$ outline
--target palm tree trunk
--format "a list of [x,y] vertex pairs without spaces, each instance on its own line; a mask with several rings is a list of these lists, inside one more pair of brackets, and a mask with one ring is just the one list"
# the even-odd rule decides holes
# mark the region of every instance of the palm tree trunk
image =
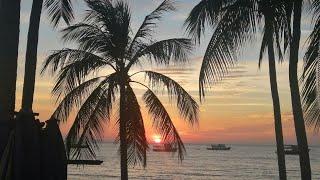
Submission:
[[0,22],[1,26],[0,31],[0,91],[0,156],[1,158],[4,148],[7,143],[9,132],[9,123],[13,118],[15,107],[15,93],[16,89],[17,67],[19,36],[20,12],[20,0],[0,0]]
[[[27,45],[25,68],[23,91],[22,100],[22,108],[17,118],[17,122],[15,128],[16,135],[15,136],[15,159],[14,161],[15,179],[21,179],[25,178],[34,179],[40,179],[41,162],[39,156],[40,151],[39,138],[39,132],[32,109],[33,97],[35,80],[35,76],[37,60],[37,52],[39,29],[40,19],[43,1],[44,0],[33,0],[30,18]],[[33,162],[31,166],[27,166],[29,162]],[[20,152],[22,148],[24,151]]]
[[299,51],[299,47],[301,32],[301,18],[302,4],[302,0],[296,0],[294,4],[293,21],[293,32],[290,50],[289,74],[292,108],[294,119],[294,123],[296,132],[296,136],[299,149],[300,166],[301,172],[301,178],[304,180],[311,180],[311,171],[309,155],[308,144],[306,132],[303,115],[301,104],[297,73],[298,59]]
[[285,160],[284,145],[282,128],[281,115],[281,110],[279,97],[277,83],[276,67],[275,62],[274,47],[272,42],[268,44],[269,65],[269,70],[270,84],[273,103],[274,116],[275,126],[275,131],[277,147],[278,164],[280,180],[285,180],[287,179],[286,172],[286,165]]
[[120,147],[121,165],[121,180],[128,180],[128,176],[127,157],[127,150],[126,135],[126,111],[125,109],[129,107],[126,107],[125,98],[126,88],[124,83],[121,83],[120,86]]
[[22,105],[22,110],[25,112],[31,112],[32,114],[32,107],[34,94],[35,80],[36,73],[37,57],[38,40],[39,34],[39,28],[41,13],[43,2],[43,0],[33,0],[32,8],[30,18],[29,28],[28,32],[27,47],[26,56],[25,69],[24,84],[23,88]]

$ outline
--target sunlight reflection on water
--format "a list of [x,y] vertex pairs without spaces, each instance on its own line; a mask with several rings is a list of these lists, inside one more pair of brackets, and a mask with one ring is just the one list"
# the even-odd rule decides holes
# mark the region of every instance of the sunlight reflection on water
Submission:
[[[130,179],[169,179],[177,180],[188,179],[192,180],[197,179],[237,180],[278,179],[275,146],[232,145],[231,151],[212,151],[206,150],[207,145],[186,145],[187,151],[187,155],[182,163],[179,163],[177,157],[167,153],[155,152],[150,151],[148,154],[147,166],[145,170],[141,167],[129,168],[129,175]],[[105,160],[101,166],[79,166],[69,165],[69,172],[68,179],[75,180],[86,180],[119,179],[120,171],[119,166],[119,157],[117,153],[117,146],[111,143],[102,143],[100,150],[100,155],[98,159]],[[288,175],[288,179],[300,179],[298,156],[287,156],[286,160]],[[310,152],[313,174],[313,179],[320,179],[320,147],[312,147]]]

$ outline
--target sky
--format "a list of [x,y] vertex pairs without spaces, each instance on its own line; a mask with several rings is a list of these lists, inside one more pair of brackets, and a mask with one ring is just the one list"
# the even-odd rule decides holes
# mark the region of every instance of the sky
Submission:
[[[199,126],[193,127],[180,118],[174,107],[163,96],[161,99],[169,110],[171,116],[184,142],[191,143],[200,143],[275,144],[272,102],[270,91],[267,61],[264,57],[262,68],[258,68],[257,60],[260,47],[260,33],[256,34],[256,39],[244,47],[237,65],[227,77],[217,84],[207,93],[205,101],[200,103],[198,93],[198,77],[203,56],[207,45],[212,35],[212,30],[208,28],[199,46],[195,47],[189,63],[183,66],[157,67],[150,67],[154,70],[166,74],[181,84],[200,104]],[[62,43],[60,30],[67,26],[62,24],[54,30],[51,26],[45,11],[41,18],[39,41],[37,74],[36,81],[35,97],[33,110],[40,113],[39,119],[43,121],[49,118],[57,105],[54,97],[51,93],[55,78],[48,74],[40,75],[39,71],[46,57],[54,50],[58,50],[67,47],[73,47],[73,45]],[[155,32],[155,39],[160,40],[175,37],[187,37],[182,25],[190,10],[201,0],[176,0],[177,11],[164,15]],[[295,143],[295,133],[293,125],[288,77],[288,64],[286,59],[283,63],[277,64],[279,92],[280,96],[285,143]],[[21,99],[28,24],[31,7],[31,0],[22,1],[19,56],[16,109],[19,110],[21,106]],[[132,13],[132,27],[133,31],[137,30],[146,15],[158,6],[163,1],[159,0],[128,0]],[[306,44],[307,38],[311,31],[311,15],[305,11],[302,23],[302,32],[299,73],[302,68],[302,59]],[[152,142],[152,136],[158,133],[152,128],[152,123],[144,108],[144,104],[141,104],[148,138]],[[117,127],[113,121],[105,127],[104,141],[113,141],[116,136]],[[75,23],[79,22],[86,8],[83,2],[73,0],[76,13]],[[308,129],[309,144],[319,145],[319,136],[314,133],[312,129]],[[61,125],[62,133],[66,134],[72,122],[72,116],[67,122]],[[136,88],[135,91],[140,98],[143,89]]]

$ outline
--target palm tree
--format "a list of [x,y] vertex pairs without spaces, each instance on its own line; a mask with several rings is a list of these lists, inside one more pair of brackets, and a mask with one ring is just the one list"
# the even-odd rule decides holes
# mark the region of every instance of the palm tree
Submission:
[[[280,42],[279,35],[279,31],[285,31],[289,29],[287,25],[285,16],[277,16],[277,10],[282,11],[282,13],[285,13],[285,6],[279,2],[280,6],[271,1],[266,1],[260,5],[262,13],[264,14],[264,32],[261,50],[263,54],[264,49],[268,49],[269,67],[269,71],[270,85],[273,103],[275,130],[276,139],[277,147],[278,165],[279,169],[279,175],[280,179],[287,179],[286,173],[286,169],[284,148],[284,144],[282,128],[281,114],[281,110],[278,90],[277,83],[277,78],[275,61],[274,48],[274,38],[276,41],[276,43]],[[280,46],[281,45],[277,44],[278,48],[279,59],[282,60],[282,55],[280,50]],[[262,59],[262,54],[260,56],[259,63]],[[290,34],[287,31],[285,34],[286,35]],[[285,48],[289,44],[285,43]],[[289,39],[289,37],[285,37],[285,39]]]
[[[25,112],[33,112],[32,107],[33,102],[35,81],[37,60],[37,53],[39,33],[40,18],[41,16],[43,4],[44,0],[33,0],[32,8],[31,11],[29,29],[28,33],[27,46],[25,67],[25,71],[23,91],[22,104],[22,110]],[[48,9],[48,13],[51,21],[55,28],[61,20],[62,19],[68,24],[73,18],[73,11],[71,3],[71,0],[45,0],[45,8]]]
[[[200,42],[201,36],[207,23],[215,30],[207,48],[203,61],[200,74],[199,81],[200,97],[205,97],[205,89],[209,87],[228,73],[229,68],[233,66],[237,59],[237,54],[244,43],[251,41],[260,23],[264,22],[264,31],[260,53],[259,62],[259,68],[264,53],[267,48],[269,59],[269,71],[271,91],[273,103],[278,161],[280,179],[286,179],[286,172],[283,137],[281,118],[281,112],[277,84],[274,49],[275,51],[274,43],[279,55],[279,59],[282,60],[281,46],[280,43],[282,36],[285,40],[285,48],[289,37],[285,6],[282,1],[266,0],[257,1],[253,0],[216,1],[202,0],[199,4],[194,7],[186,21],[187,31],[196,41]],[[263,22],[262,17],[264,18]]]
[[292,23],[293,21],[292,39],[290,43],[289,71],[289,76],[291,96],[292,108],[294,118],[294,122],[296,133],[297,142],[299,150],[300,167],[301,171],[301,177],[307,180],[311,180],[311,171],[309,153],[308,143],[305,126],[300,96],[299,83],[297,75],[298,61],[299,55],[299,51],[301,32],[301,18],[302,4],[302,0],[294,0],[291,6],[292,12]]
[[[143,68],[141,64],[146,62],[167,65],[174,63],[182,64],[187,61],[192,48],[191,39],[179,38],[167,39],[159,41],[155,41],[152,36],[156,22],[161,19],[163,13],[175,10],[172,0],[164,0],[153,12],[146,16],[142,24],[133,37],[130,24],[131,15],[130,9],[125,1],[87,0],[86,2],[89,8],[83,22],[72,25],[62,31],[64,41],[78,43],[78,49],[64,49],[53,52],[47,59],[42,70],[48,70],[52,73],[58,73],[57,81],[53,89],[53,94],[61,98],[58,106],[52,116],[63,121],[67,120],[72,110],[76,107],[77,113],[74,122],[66,138],[66,144],[68,156],[73,155],[73,158],[95,158],[94,149],[97,145],[97,140],[101,139],[104,124],[109,124],[111,113],[117,99],[119,100],[117,123],[119,127],[119,132],[117,140],[120,144],[121,168],[121,179],[128,179],[128,163],[132,165],[141,164],[146,167],[146,153],[148,146],[143,119],[137,97],[133,89],[136,85],[146,89],[142,98],[153,120],[153,125],[162,136],[163,141],[170,144],[178,149],[178,156],[181,161],[184,157],[185,148],[177,130],[163,104],[156,94],[162,91],[168,93],[171,100],[176,100],[176,104],[181,116],[192,125],[197,124],[198,120],[198,106],[196,102],[177,82],[165,75],[152,71],[140,71],[132,73],[132,68],[137,66]],[[110,74],[99,76],[99,71],[107,67]],[[138,81],[140,74],[144,74],[149,84]],[[87,146],[87,149],[70,149],[76,144],[76,147]]]
[[0,0],[0,22],[1,26],[0,31],[0,85],[0,147],[0,158],[2,155],[3,151],[8,139],[9,131],[9,123],[13,118],[15,107],[15,97],[17,70],[18,47],[19,41],[19,35],[20,13],[20,0]]

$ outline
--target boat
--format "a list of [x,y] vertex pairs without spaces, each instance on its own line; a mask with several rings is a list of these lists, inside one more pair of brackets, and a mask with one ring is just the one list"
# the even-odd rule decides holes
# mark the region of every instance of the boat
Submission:
[[[284,148],[284,153],[288,155],[299,155],[299,149],[297,145],[285,145]],[[309,150],[310,152],[310,149]]]
[[211,147],[208,147],[207,150],[230,150],[231,148],[232,147],[228,147],[224,144],[212,144]]
[[158,152],[176,152],[177,150],[178,149],[174,147],[173,148],[171,144],[156,144],[158,145],[153,145],[153,151]]
[[101,160],[70,160],[70,158],[67,162],[67,164],[80,165],[100,165],[104,162]]

